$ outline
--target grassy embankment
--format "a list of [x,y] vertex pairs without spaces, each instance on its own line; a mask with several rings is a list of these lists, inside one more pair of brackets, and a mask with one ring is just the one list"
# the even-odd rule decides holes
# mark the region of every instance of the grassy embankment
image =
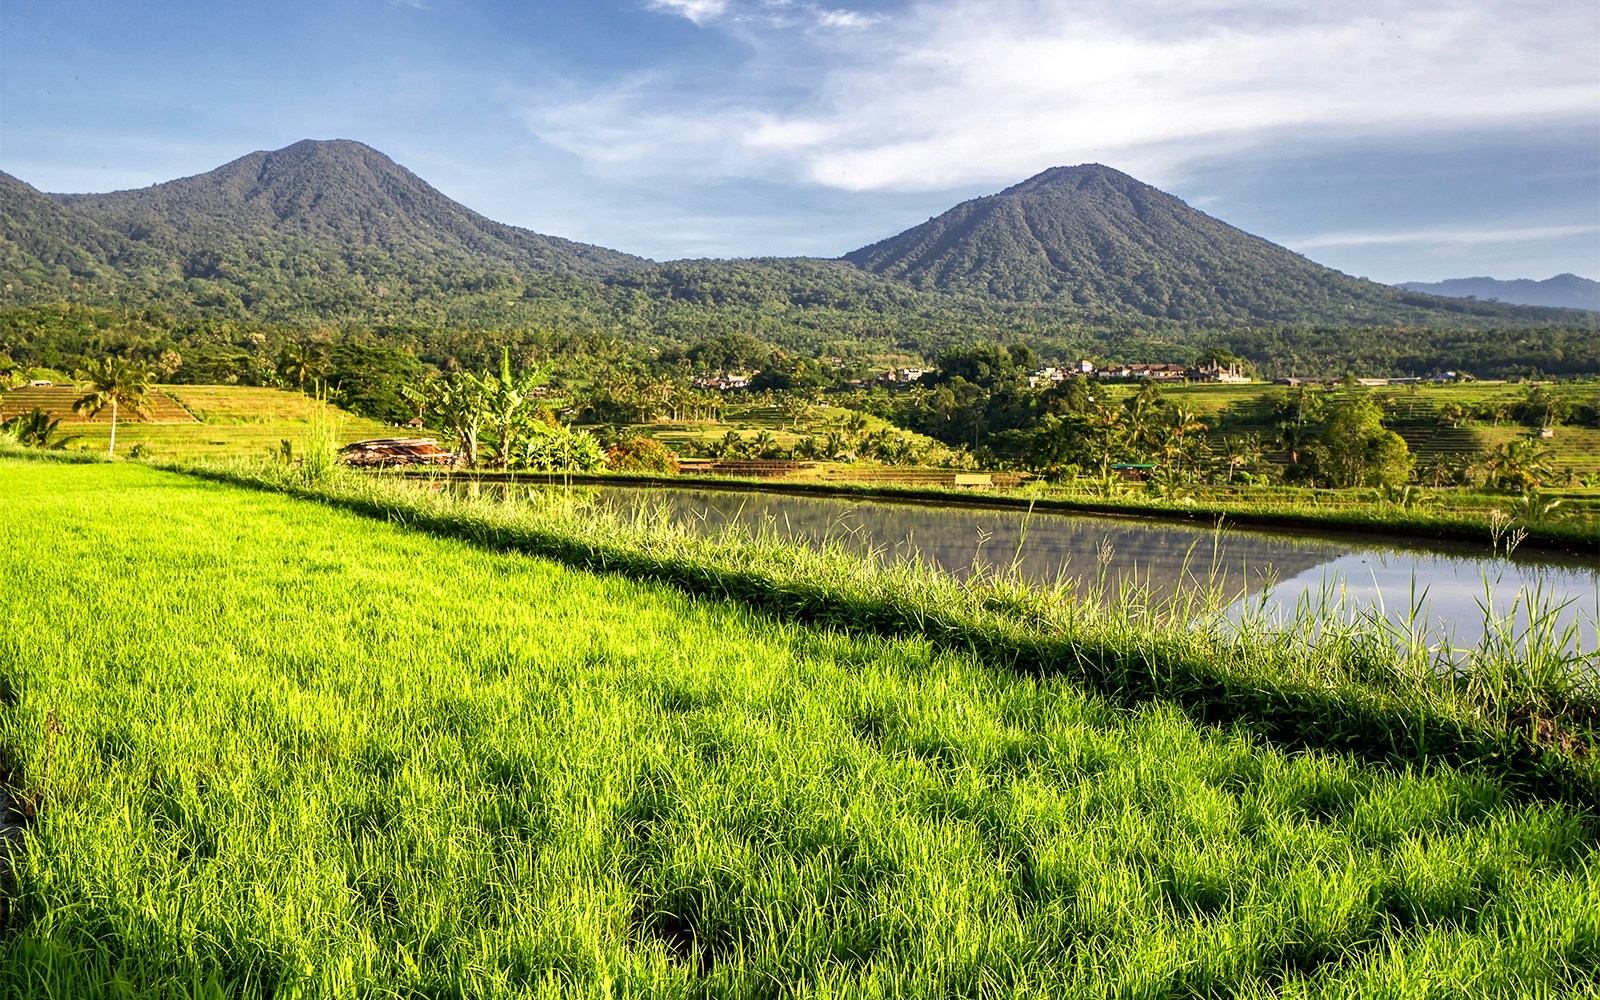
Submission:
[[[1530,433],[1530,428],[1519,425],[1508,415],[1527,394],[1529,386],[1496,382],[1462,384],[1364,387],[1353,390],[1313,388],[1309,392],[1335,399],[1351,391],[1372,397],[1385,409],[1385,424],[1403,436],[1422,467],[1433,457],[1469,457]],[[1164,395],[1197,413],[1208,425],[1208,441],[1220,451],[1224,437],[1255,432],[1271,447],[1276,434],[1269,402],[1273,397],[1291,391],[1283,387],[1257,384],[1231,385],[1192,384],[1162,388]],[[1600,471],[1600,428],[1562,424],[1554,428],[1554,437],[1541,443],[1555,454],[1549,463],[1560,487],[1569,469],[1576,476]],[[1570,386],[1555,384],[1550,390],[1575,399],[1600,399],[1600,385]],[[1449,420],[1444,413],[1451,404],[1469,412],[1467,417]],[[1498,411],[1503,416],[1486,418],[1474,414],[1483,410]],[[1133,389],[1119,385],[1113,392],[1128,393]]]
[[[377,437],[405,436],[411,433],[345,412],[297,392],[259,387],[169,385],[156,389],[150,419],[131,418],[124,409],[117,427],[117,454],[124,455],[140,444],[151,457],[178,460],[262,455],[277,451],[282,440],[296,441],[305,435],[308,424],[320,419],[327,420],[341,443]],[[79,437],[69,447],[105,452],[110,432],[109,409],[93,419],[72,412],[72,402],[81,394],[69,384],[43,388],[23,388],[0,394],[0,421],[39,406],[63,421],[58,435]]]
[[[1425,491],[1423,502],[1402,506],[1374,490],[1316,490],[1288,487],[1195,488],[1179,499],[1166,499],[1131,486],[1108,495],[1069,484],[1029,483],[1016,488],[962,488],[862,474],[860,478],[791,475],[744,478],[734,475],[582,474],[502,473],[481,470],[450,473],[461,481],[644,485],[656,485],[687,489],[721,489],[1008,509],[1140,516],[1188,522],[1297,528],[1319,531],[1481,543],[1488,552],[1526,547],[1578,554],[1600,552],[1600,497],[1567,496],[1555,516],[1530,517],[1526,504],[1513,495],[1458,491]],[[391,470],[390,475],[414,479],[441,479],[437,471]]]
[[[1081,613],[998,585],[954,599],[935,582],[828,566],[827,554],[661,538],[653,528],[391,494],[368,482],[320,489],[346,511],[133,466],[1,461],[4,687],[0,742],[24,800],[37,803],[0,952],[0,983],[9,996],[400,992],[436,995],[1084,995],[1572,995],[1600,972],[1600,873],[1581,761],[1524,752],[1417,693],[1379,643],[1329,636],[1312,657]],[[1206,723],[1205,673],[1233,679],[1233,723]],[[1270,702],[1298,689],[1302,717],[1274,729]],[[608,562],[599,575],[507,550],[542,548],[572,561]],[[700,597],[626,576],[646,573],[739,598]],[[765,579],[768,608],[813,619],[808,626],[757,612]],[[918,599],[927,636],[867,634],[907,630]]]
[[803,437],[825,439],[830,432],[839,433],[852,442],[875,434],[886,433],[926,452],[941,454],[949,450],[930,437],[895,425],[879,417],[837,405],[818,405],[796,414],[786,413],[780,406],[740,403],[730,403],[722,407],[719,419],[676,422],[665,420],[629,425],[627,429],[655,438],[685,456],[705,455],[708,446],[721,441],[731,432],[749,445],[765,431],[776,448],[789,452]]

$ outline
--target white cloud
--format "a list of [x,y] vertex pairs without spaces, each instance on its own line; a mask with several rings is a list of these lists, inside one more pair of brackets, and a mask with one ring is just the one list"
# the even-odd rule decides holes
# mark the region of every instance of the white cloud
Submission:
[[[738,15],[726,0],[652,0],[653,5],[703,23],[721,15],[750,47],[750,62],[715,91],[696,90],[693,72],[658,89],[631,84],[575,104],[530,106],[524,116],[538,136],[606,171],[644,177],[697,168],[713,174],[796,179],[847,190],[924,190],[1023,177],[1049,165],[1099,160],[1159,183],[1197,156],[1253,148],[1295,131],[1324,139],[1572,121],[1593,127],[1600,104],[1600,74],[1592,55],[1600,36],[1600,11],[1588,0],[1362,0],[1342,5],[1176,0],[927,0],[889,19],[799,3],[767,4],[762,15]],[[801,14],[810,22],[798,35],[772,19]]]
[[880,22],[882,18],[850,10],[814,9],[814,15],[818,26],[829,29],[855,30],[867,28]]
[[1564,225],[1557,226],[1498,227],[1494,226],[1431,228],[1399,231],[1335,232],[1283,240],[1284,244],[1299,249],[1310,249],[1353,246],[1361,247],[1386,245],[1443,246],[1496,244],[1516,242],[1534,242],[1600,233],[1600,225]]
[[698,24],[703,24],[720,17],[727,13],[729,6],[728,0],[649,0],[648,7],[651,9],[684,17]]

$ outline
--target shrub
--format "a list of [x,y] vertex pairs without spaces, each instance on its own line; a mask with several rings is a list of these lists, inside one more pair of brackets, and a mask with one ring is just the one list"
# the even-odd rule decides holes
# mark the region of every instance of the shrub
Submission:
[[678,456],[669,448],[656,440],[642,436],[635,436],[624,440],[608,450],[606,454],[606,465],[614,470],[623,471],[675,473],[679,470]]

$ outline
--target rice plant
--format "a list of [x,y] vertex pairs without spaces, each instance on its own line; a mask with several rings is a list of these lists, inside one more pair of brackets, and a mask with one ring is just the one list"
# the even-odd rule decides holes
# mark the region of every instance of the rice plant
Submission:
[[797,549],[773,527],[709,540],[646,510],[610,517],[577,493],[556,492],[531,505],[339,478],[313,485],[286,471],[236,469],[204,479],[127,465],[0,460],[0,677],[0,757],[12,788],[39,798],[19,851],[0,950],[0,996],[469,996],[808,997],[1567,996],[1591,994],[1600,966],[1600,888],[1593,800],[1559,747],[1507,766],[1482,755],[1514,752],[1450,682],[1371,684],[1347,660],[1391,648],[1350,631],[1311,646],[1244,627],[1235,640],[1152,615],[1137,621],[1071,595],[1028,594],[1003,577],[966,584],[908,564],[869,566],[844,549]]

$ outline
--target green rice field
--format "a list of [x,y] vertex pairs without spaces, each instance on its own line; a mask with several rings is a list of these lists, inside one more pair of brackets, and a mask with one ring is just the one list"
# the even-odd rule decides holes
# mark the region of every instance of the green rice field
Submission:
[[[20,813],[0,934],[1,997],[1540,997],[1600,996],[1600,864],[1593,802],[1503,780],[1493,768],[1304,745],[1248,719],[1206,723],[1178,697],[1125,698],[1054,671],[1028,671],[952,643],[801,622],[740,600],[583,568],[322,503],[131,464],[0,459],[0,764]],[[1123,624],[1129,656],[1147,656],[1138,625]]]
[[[233,386],[161,385],[153,395],[150,418],[142,419],[123,413],[117,427],[117,454],[126,454],[138,445],[151,457],[182,460],[228,456],[258,456],[277,451],[285,439],[297,446],[315,416],[329,419],[340,442],[407,435],[381,422],[355,416],[300,393],[271,388]],[[72,402],[80,394],[70,384],[50,387],[22,388],[0,394],[0,419],[6,419],[38,406],[63,421],[58,434],[78,438],[68,447],[105,452],[110,432],[109,410],[93,418],[72,413]]]

